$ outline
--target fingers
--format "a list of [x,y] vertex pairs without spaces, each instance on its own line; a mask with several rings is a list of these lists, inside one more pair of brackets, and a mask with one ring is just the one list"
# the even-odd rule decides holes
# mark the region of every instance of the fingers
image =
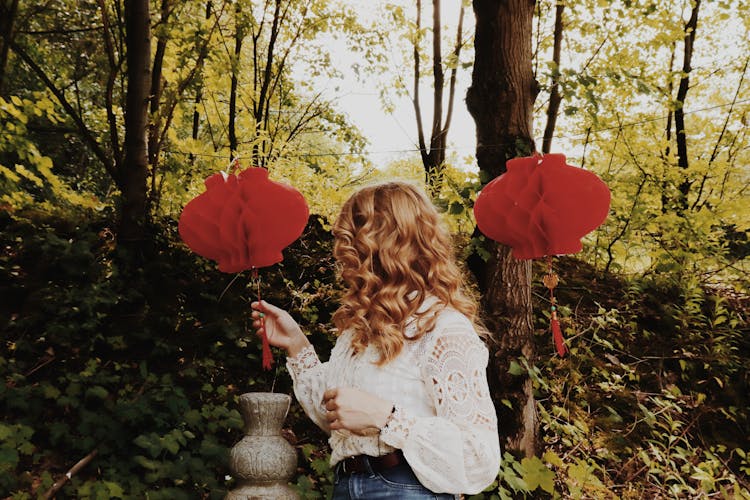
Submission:
[[256,334],[260,335],[265,331],[263,318],[268,313],[261,312],[265,310],[264,305],[268,305],[264,301],[259,302],[251,302],[251,308],[254,309],[251,313],[252,323],[253,328],[256,329]]
[[333,430],[342,429],[341,424],[338,420],[338,405],[335,399],[338,392],[338,388],[333,388],[325,391],[322,398],[322,405],[326,411],[325,413],[325,417],[329,424],[330,429]]
[[255,315],[259,313],[264,313],[273,317],[277,317],[285,311],[263,300],[260,301],[255,301],[251,303],[251,307],[254,311],[252,312],[253,317],[261,317]]
[[339,412],[335,410],[329,410],[325,412],[325,417],[328,423],[331,430],[343,429],[345,427],[341,421]]
[[332,388],[327,390],[326,390],[323,395],[323,402],[324,406],[329,400],[335,399],[338,394],[338,388]]

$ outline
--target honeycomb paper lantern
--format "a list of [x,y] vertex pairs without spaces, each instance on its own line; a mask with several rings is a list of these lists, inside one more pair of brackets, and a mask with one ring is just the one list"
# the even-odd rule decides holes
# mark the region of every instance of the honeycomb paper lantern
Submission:
[[474,210],[477,225],[482,233],[489,238],[512,247],[512,256],[518,259],[532,259],[545,256],[575,253],[581,250],[581,238],[601,225],[608,213],[610,204],[610,192],[606,184],[594,174],[581,168],[567,165],[563,154],[547,154],[543,156],[524,157],[512,159],[507,162],[507,172],[488,183],[481,191],[475,203]]
[[[478,228],[487,237],[511,247],[513,256],[518,259],[530,259],[563,254],[576,253],[582,249],[581,238],[598,227],[605,219],[609,210],[611,196],[608,187],[593,173],[567,164],[564,154],[546,154],[512,159],[507,162],[507,171],[486,185],[477,198],[473,209]],[[568,352],[557,316],[557,309],[554,291],[558,281],[557,275],[553,273],[550,260],[548,273],[543,282],[550,292],[550,313],[551,329],[556,350],[562,358]]]
[[[282,250],[299,238],[307,224],[309,210],[303,195],[291,186],[269,180],[267,170],[263,168],[249,168],[236,175],[223,173],[214,174],[205,180],[206,190],[188,203],[184,208],[179,221],[178,230],[181,237],[191,250],[200,255],[217,262],[219,270],[226,273],[235,273],[252,269],[257,276],[257,269],[275,264],[283,260]],[[262,364],[264,369],[270,370],[273,360],[268,339],[264,333],[262,337]],[[258,284],[258,300],[260,300],[260,285]]]
[[238,174],[216,173],[205,180],[206,191],[189,202],[184,208],[179,221],[178,230],[183,241],[196,253],[217,262],[220,271],[230,273],[269,266],[282,261],[282,250],[299,238],[308,222],[309,210],[303,195],[291,186],[269,180],[267,170],[263,168],[249,168]]

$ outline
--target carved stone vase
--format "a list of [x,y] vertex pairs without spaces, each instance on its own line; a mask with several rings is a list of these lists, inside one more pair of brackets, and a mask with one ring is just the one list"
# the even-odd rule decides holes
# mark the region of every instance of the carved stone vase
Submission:
[[228,493],[226,500],[267,499],[299,499],[298,494],[287,485],[295,473],[297,464],[297,453],[281,434],[281,429],[290,406],[291,399],[290,395],[275,393],[247,393],[239,396],[240,409],[245,425],[244,430],[245,436],[230,450],[229,466],[238,483],[237,487]]

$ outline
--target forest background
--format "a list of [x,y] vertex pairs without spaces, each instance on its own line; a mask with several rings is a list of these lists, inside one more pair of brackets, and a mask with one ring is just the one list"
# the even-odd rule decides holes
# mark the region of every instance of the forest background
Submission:
[[[501,47],[527,42],[532,93],[527,135],[483,145],[476,157],[449,140],[454,109],[465,106],[462,81],[478,89],[477,71],[487,60],[475,36],[492,2],[371,2],[371,9],[333,0],[47,0],[39,2],[0,1],[0,324],[3,344],[0,353],[0,498],[220,498],[235,484],[227,468],[227,451],[242,435],[236,398],[247,391],[292,392],[279,352],[273,372],[260,370],[260,345],[248,323],[248,302],[256,292],[247,275],[229,276],[190,252],[180,241],[175,227],[183,204],[203,190],[202,180],[238,157],[243,165],[267,166],[273,179],[290,183],[304,193],[313,214],[303,237],[285,252],[285,261],[262,272],[264,297],[294,312],[320,353],[327,353],[335,338],[328,323],[341,289],[331,256],[330,224],[343,200],[360,184],[402,177],[425,184],[445,216],[485,306],[491,265],[502,253],[475,233],[471,209],[480,187],[503,170],[502,162],[486,168],[487,147],[512,157],[537,151],[567,151],[570,163],[595,171],[613,191],[610,216],[575,256],[554,259],[561,281],[556,295],[571,355],[557,358],[549,334],[549,298],[540,280],[545,266],[537,262],[527,277],[529,333],[518,350],[503,341],[516,331],[492,319],[490,382],[501,422],[505,456],[495,484],[476,498],[750,498],[748,268],[750,218],[749,119],[750,6],[744,1],[627,0],[511,1],[497,19],[526,12],[528,23],[495,23],[520,28]],[[293,403],[285,434],[300,452],[294,485],[304,498],[325,498],[332,488],[326,440]],[[379,123],[405,101],[413,108],[413,122],[398,121],[416,146],[388,155],[368,141],[366,120]],[[341,95],[377,92],[381,105],[346,113]],[[483,101],[489,108],[518,89],[508,88]],[[532,419],[516,419],[527,401],[533,406]],[[64,476],[82,458],[84,466]]]

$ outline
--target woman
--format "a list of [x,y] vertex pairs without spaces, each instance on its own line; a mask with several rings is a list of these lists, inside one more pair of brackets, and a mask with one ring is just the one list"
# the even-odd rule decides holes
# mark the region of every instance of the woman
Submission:
[[472,494],[482,491],[497,477],[500,460],[496,415],[489,394],[486,377],[488,353],[473,324],[478,305],[464,292],[462,275],[455,262],[449,233],[442,227],[439,214],[421,189],[404,182],[389,182],[359,189],[344,205],[334,227],[334,255],[341,267],[341,275],[348,288],[332,319],[340,334],[327,363],[321,363],[312,345],[288,313],[265,302],[252,303],[255,329],[265,328],[270,344],[287,349],[287,365],[294,382],[295,395],[309,417],[330,435],[331,460],[335,473],[334,499],[423,498],[453,498],[463,493]]

